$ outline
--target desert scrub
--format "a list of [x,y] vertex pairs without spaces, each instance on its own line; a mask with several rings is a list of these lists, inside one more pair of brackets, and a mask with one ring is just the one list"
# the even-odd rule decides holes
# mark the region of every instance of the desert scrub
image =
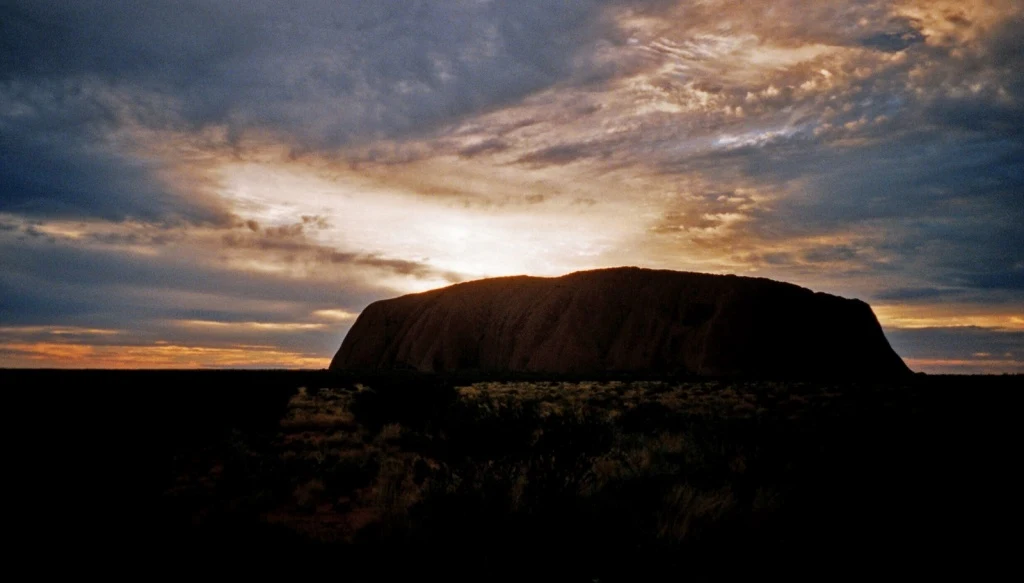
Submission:
[[700,536],[705,531],[718,525],[729,515],[735,512],[737,506],[735,497],[730,487],[723,487],[711,490],[700,490],[688,483],[675,485],[664,497],[661,508],[657,515],[656,533],[659,540],[673,544],[678,544],[687,538]]
[[356,424],[354,415],[347,409],[351,399],[347,393],[326,389],[321,389],[315,393],[308,391],[305,387],[301,387],[289,401],[287,408],[287,415],[280,422],[281,429],[288,432],[297,432],[305,430],[311,430],[318,431],[328,429],[353,429]]
[[[789,563],[793,549],[808,555],[837,548],[861,548],[863,531],[898,550],[907,532],[935,540],[949,537],[949,528],[888,529],[892,521],[932,516],[942,502],[935,492],[957,496],[948,483],[967,483],[978,475],[949,469],[949,452],[976,453],[960,449],[963,432],[949,432],[949,420],[970,401],[961,393],[948,392],[941,403],[921,401],[923,393],[846,383],[792,383],[735,381],[478,383],[452,390],[426,381],[386,380],[357,390],[307,391],[282,397],[280,414],[268,423],[269,446],[248,432],[217,431],[203,449],[175,451],[173,488],[166,494],[181,516],[210,516],[209,522],[236,520],[241,530],[263,517],[322,547],[332,560],[342,555],[345,567],[362,562],[370,576],[356,580],[397,580],[375,568],[421,548],[418,558],[401,557],[418,570],[447,556],[460,572],[514,575],[514,580],[662,580],[666,572],[698,580],[742,580],[723,570],[741,563],[759,571],[758,551]],[[345,426],[332,422],[348,412]]]
[[334,409],[336,410],[309,412],[300,410],[281,421],[281,427],[286,430],[295,431],[306,429],[322,430],[327,429],[351,429],[355,427],[355,418],[353,414],[345,411]]
[[374,444],[380,447],[384,447],[396,444],[402,436],[404,432],[402,426],[398,423],[390,423],[383,426],[374,439]]
[[402,533],[409,528],[409,509],[418,502],[421,496],[420,487],[416,483],[415,461],[407,458],[388,458],[382,461],[379,471],[367,495],[367,499],[379,518],[375,526],[379,536],[388,536]]
[[307,511],[311,511],[324,501],[326,490],[325,484],[320,479],[312,479],[301,484],[295,487],[293,491],[293,497],[296,505],[301,509]]

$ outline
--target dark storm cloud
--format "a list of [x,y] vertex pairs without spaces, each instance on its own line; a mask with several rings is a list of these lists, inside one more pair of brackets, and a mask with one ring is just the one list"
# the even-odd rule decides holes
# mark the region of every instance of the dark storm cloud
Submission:
[[[331,232],[315,236],[316,221],[268,226],[287,204],[248,224],[217,202],[218,185],[203,173],[220,162],[257,159],[253,141],[291,149],[296,167],[309,150],[358,164],[394,164],[393,175],[444,150],[476,170],[497,159],[522,178],[563,164],[599,173],[615,166],[637,175],[655,198],[654,223],[643,235],[690,244],[672,257],[707,248],[781,275],[802,269],[825,278],[859,278],[857,290],[877,299],[918,305],[946,301],[1016,305],[1024,288],[1024,136],[1024,20],[1015,15],[972,36],[955,36],[975,25],[953,12],[952,41],[887,2],[831,3],[789,0],[745,4],[610,0],[433,2],[416,0],[273,2],[135,2],[0,0],[0,214],[0,235],[0,324],[73,324],[132,329],[147,339],[191,333],[162,321],[307,322],[312,310],[336,308],[355,311],[392,291],[366,282],[378,277],[459,280],[424,259],[329,246]],[[73,244],[44,221],[57,218],[125,221],[119,229],[89,225]],[[602,10],[610,5],[656,7],[651,19],[625,19],[619,31]],[[208,329],[192,338],[258,338],[258,333],[233,327]],[[620,194],[566,189],[567,195],[595,208]],[[442,191],[484,198],[454,177]],[[915,332],[900,337],[903,344],[938,342],[938,336]],[[200,229],[208,239],[194,246],[181,238]],[[325,344],[328,334],[319,329],[300,332]],[[525,202],[556,200],[530,190]],[[278,269],[281,276],[241,270]]]
[[866,47],[889,52],[901,51],[915,44],[923,42],[925,38],[923,34],[912,26],[912,23],[904,19],[894,19],[888,23],[887,30],[881,30],[858,39],[859,43]]
[[197,185],[170,185],[160,178],[160,164],[133,154],[129,143],[114,147],[109,137],[126,126],[193,131],[207,127],[225,128],[230,142],[253,130],[270,131],[291,141],[297,150],[330,147],[422,130],[464,114],[509,101],[558,81],[591,82],[613,72],[588,56],[607,28],[601,16],[602,1],[434,2],[404,0],[277,2],[130,2],[31,0],[0,5],[0,211],[43,217],[74,216],[153,221],[227,222],[227,213],[202,196]]
[[[58,241],[32,224],[5,224],[4,230],[18,233],[0,244],[0,321],[4,324],[78,324],[135,330],[140,342],[188,333],[159,323],[177,320],[209,320],[219,322],[304,322],[315,309],[358,310],[369,301],[392,293],[365,280],[367,270],[393,275],[458,280],[459,274],[440,272],[420,262],[362,251],[350,252],[319,245],[301,233],[311,225],[262,227],[254,222],[240,229],[230,210],[216,203],[215,190],[179,151],[192,144],[160,143],[162,154],[147,153],[148,140],[175,133],[195,140],[203,130],[215,130],[213,149],[236,145],[250,132],[268,134],[296,150],[323,149],[420,132],[481,109],[497,106],[555,83],[593,83],[608,77],[614,70],[592,58],[594,46],[608,30],[600,1],[434,2],[400,0],[281,2],[114,2],[33,0],[0,3],[0,211],[32,220],[72,219],[140,222],[163,225],[150,232],[86,232],[81,246]],[[258,254],[281,265],[309,264],[335,276],[325,279],[239,272],[199,257],[170,258],[175,252],[150,252],[179,242],[185,224],[217,225],[228,232],[227,251]],[[318,329],[299,333],[300,342],[314,341],[326,355],[338,339]],[[502,148],[494,141],[463,152],[466,157]],[[125,253],[126,245],[148,248],[148,254]],[[338,271],[356,270],[365,275],[338,279]],[[228,333],[216,327],[199,335],[211,338]]]
[[929,287],[921,288],[895,288],[875,294],[873,299],[885,301],[903,301],[926,300],[934,300],[942,298],[950,299],[963,294],[963,290],[953,289],[944,289]]
[[793,222],[793,227],[829,228],[852,221],[863,221],[882,218],[921,219],[936,215],[950,215],[958,204],[971,203],[973,212],[998,214],[1007,211],[1018,214],[1024,211],[1009,195],[1024,188],[1024,174],[1018,162],[1024,154],[1024,140],[991,139],[987,136],[955,135],[944,129],[894,137],[890,140],[853,149],[832,149],[827,142],[790,143],[764,147],[747,152],[743,163],[750,175],[785,182],[798,178],[807,181],[804,190],[785,202],[781,211],[810,219],[809,223]]
[[801,259],[806,262],[811,263],[829,263],[854,260],[857,256],[859,250],[854,247],[849,245],[831,245],[829,246],[818,246],[805,251],[801,253]]
[[588,79],[599,66],[587,66],[585,49],[596,43],[602,2],[586,0],[452,3],[403,0],[221,3],[199,2],[51,2],[32,0],[3,8],[2,79],[26,82],[96,78],[116,87],[171,96],[182,121],[197,125],[228,124],[235,132],[261,126],[295,134],[305,143],[340,144],[359,137],[378,137],[412,129],[514,98],[582,71]]
[[[997,138],[929,133],[838,154],[791,153],[785,159],[775,158],[784,173],[797,173],[804,182],[800,194],[779,202],[770,217],[764,219],[765,232],[778,234],[823,233],[862,224],[877,227],[877,248],[907,264],[923,259],[928,260],[936,283],[970,285],[989,288],[1006,287],[1020,289],[1021,267],[1024,262],[1024,207],[1019,194],[1024,192],[1024,177],[1018,160],[1024,159],[1024,142]],[[756,162],[756,173],[776,173],[765,163]]]
[[181,185],[171,185],[158,177],[164,165],[105,149],[86,132],[79,136],[72,131],[39,131],[14,123],[0,123],[0,212],[43,218],[95,218],[116,221],[132,218],[149,222],[178,223],[183,222],[225,224],[231,219],[229,213],[196,188],[183,195]]
[[[1001,271],[985,271],[973,273],[968,277],[968,281],[972,286],[984,289],[1003,289],[1024,292],[1024,265],[1018,262],[1009,269]],[[1016,257],[1020,256],[1019,252]]]

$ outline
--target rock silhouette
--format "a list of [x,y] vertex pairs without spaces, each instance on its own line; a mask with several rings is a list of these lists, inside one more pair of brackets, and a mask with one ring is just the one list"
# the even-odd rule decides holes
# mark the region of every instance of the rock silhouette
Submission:
[[486,279],[376,302],[362,311],[331,363],[331,370],[414,370],[428,372],[478,371],[491,373],[514,372],[566,374],[609,373],[657,373],[767,377],[890,377],[911,372],[889,344],[869,305],[861,301],[843,298],[768,279],[633,268],[629,267],[578,272],[553,279],[523,276]]

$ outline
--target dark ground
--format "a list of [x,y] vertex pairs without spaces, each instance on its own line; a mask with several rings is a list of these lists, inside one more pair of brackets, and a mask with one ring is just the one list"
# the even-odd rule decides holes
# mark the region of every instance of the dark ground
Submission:
[[40,572],[72,566],[82,572],[131,572],[135,561],[161,570],[300,571],[325,568],[339,580],[730,580],[778,576],[803,580],[992,575],[1015,565],[1018,549],[1021,454],[1018,421],[1022,377],[937,377],[920,375],[895,383],[866,383],[683,379],[488,379],[399,375],[354,378],[316,371],[0,371],[0,383],[7,398],[7,527],[23,544],[63,558],[37,567]]

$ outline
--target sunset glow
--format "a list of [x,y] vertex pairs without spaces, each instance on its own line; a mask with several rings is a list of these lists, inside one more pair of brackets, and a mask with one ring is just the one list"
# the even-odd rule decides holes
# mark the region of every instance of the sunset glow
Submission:
[[[363,307],[375,300],[483,277],[522,274],[544,276],[621,265],[768,277],[867,301],[908,366],[926,372],[1024,372],[1024,133],[1024,9],[1015,0],[820,2],[631,1],[427,3],[414,12],[410,3],[341,1],[290,9],[262,1],[227,10],[215,1],[193,11],[164,3],[16,2],[0,9],[5,35],[0,93],[0,367],[186,368],[191,367],[324,368]],[[61,39],[45,32],[52,24],[67,28]]]

